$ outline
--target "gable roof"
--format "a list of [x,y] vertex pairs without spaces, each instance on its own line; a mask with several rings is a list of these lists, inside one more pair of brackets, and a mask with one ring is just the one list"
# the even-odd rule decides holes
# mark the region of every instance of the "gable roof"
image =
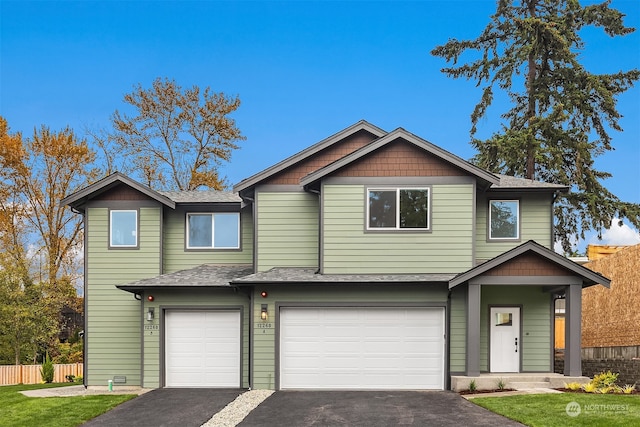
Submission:
[[486,188],[492,185],[500,185],[500,178],[493,174],[472,164],[453,154],[409,132],[402,128],[397,129],[381,137],[367,145],[351,153],[332,163],[309,174],[301,179],[301,184],[306,187],[339,169],[401,138],[402,139],[418,147],[440,159],[449,163],[461,169],[474,176],[482,182]]
[[115,187],[120,184],[124,184],[173,209],[175,208],[175,202],[166,196],[134,180],[119,172],[116,172],[70,195],[61,200],[61,205],[68,205],[77,210],[82,210],[81,207],[89,200]]
[[362,130],[366,131],[378,137],[385,136],[386,132],[378,127],[364,120],[361,120],[356,123],[317,143],[254,175],[241,181],[233,187],[233,191],[238,193],[251,187],[266,179],[303,160]]
[[243,201],[236,193],[224,191],[212,190],[192,190],[188,191],[159,191],[157,192],[167,197],[173,201],[180,204],[216,203],[239,203]]
[[487,272],[492,269],[514,259],[519,256],[529,252],[534,253],[544,258],[548,261],[568,270],[576,275],[581,277],[583,281],[583,287],[598,284],[609,287],[610,283],[609,279],[564,257],[532,240],[526,242],[508,251],[503,253],[488,261],[458,275],[449,281],[449,289],[453,288]]

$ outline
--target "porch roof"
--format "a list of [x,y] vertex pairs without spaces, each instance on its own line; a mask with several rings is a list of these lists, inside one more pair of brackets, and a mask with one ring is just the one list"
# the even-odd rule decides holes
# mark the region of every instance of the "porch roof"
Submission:
[[586,287],[598,284],[609,287],[610,283],[609,279],[539,244],[532,240],[529,240],[521,245],[501,254],[490,260],[454,277],[449,283],[449,289],[467,282],[493,269],[526,253],[534,253],[540,256],[549,262],[568,271],[583,281],[581,286]]
[[144,279],[115,286],[118,288],[129,292],[136,293],[145,289],[158,288],[184,288],[205,287],[232,288],[230,282],[236,278],[248,275],[254,271],[252,265],[220,265],[204,264],[192,268],[161,275],[152,278]]

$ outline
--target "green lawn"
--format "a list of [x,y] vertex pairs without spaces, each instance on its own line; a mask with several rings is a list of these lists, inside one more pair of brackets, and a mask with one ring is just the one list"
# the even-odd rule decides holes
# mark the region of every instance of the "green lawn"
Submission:
[[23,395],[18,391],[64,386],[73,384],[37,384],[35,385],[22,385],[0,386],[0,427],[37,426],[75,427],[111,409],[119,404],[136,397],[135,395],[99,395],[64,397],[31,398]]
[[[599,426],[605,427],[618,426],[640,426],[640,396],[636,395],[563,393],[557,394],[522,395],[502,397],[473,398],[471,402],[512,419],[532,427]],[[569,410],[574,416],[568,415],[567,406],[572,402],[577,402],[580,406],[572,404]]]

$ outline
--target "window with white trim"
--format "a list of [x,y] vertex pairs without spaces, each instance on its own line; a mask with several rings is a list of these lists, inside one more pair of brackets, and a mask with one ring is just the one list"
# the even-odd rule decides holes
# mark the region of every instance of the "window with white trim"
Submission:
[[407,229],[418,230],[429,230],[430,188],[369,188],[367,192],[367,229],[374,230],[403,230]]
[[110,210],[110,222],[109,243],[110,247],[118,248],[137,247],[138,245],[138,225],[137,210]]
[[520,224],[519,223],[519,200],[490,200],[489,205],[489,239],[494,240],[516,240],[520,238],[519,233]]
[[240,214],[232,212],[230,213],[187,213],[186,245],[187,249],[240,249]]

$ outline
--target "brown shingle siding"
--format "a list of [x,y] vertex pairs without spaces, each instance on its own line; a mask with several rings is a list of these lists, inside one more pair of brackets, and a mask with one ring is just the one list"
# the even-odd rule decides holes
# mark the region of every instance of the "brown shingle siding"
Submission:
[[485,274],[489,276],[568,276],[573,275],[568,271],[551,263],[542,257],[535,254],[524,254],[516,258],[491,270]]
[[123,201],[132,200],[151,200],[148,196],[126,185],[121,184],[107,191],[96,196],[93,200]]

